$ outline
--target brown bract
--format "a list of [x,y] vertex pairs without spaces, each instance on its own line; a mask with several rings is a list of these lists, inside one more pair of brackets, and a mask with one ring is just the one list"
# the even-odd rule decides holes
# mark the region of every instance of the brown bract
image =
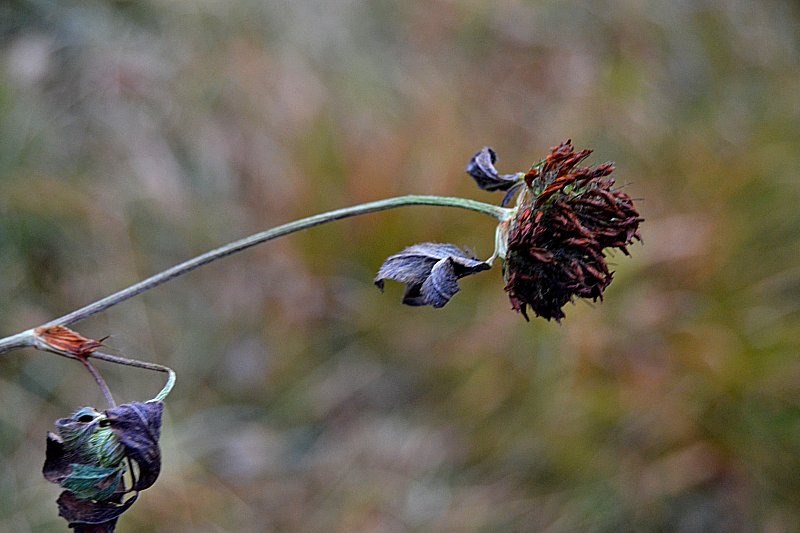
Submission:
[[611,282],[613,274],[608,267],[605,254],[607,248],[616,248],[628,255],[627,246],[639,238],[638,225],[642,220],[628,195],[614,188],[614,180],[608,177],[614,170],[613,164],[607,163],[592,167],[578,165],[591,154],[591,150],[575,151],[570,140],[552,149],[544,161],[525,175],[526,188],[522,193],[517,214],[510,223],[504,268],[507,290],[513,308],[528,318],[527,307],[531,308],[537,316],[558,321],[565,317],[562,307],[576,297],[602,300],[603,292]]
[[52,350],[60,353],[64,353],[81,358],[94,352],[103,345],[100,341],[95,340],[84,337],[78,333],[64,326],[38,327],[34,331],[37,347],[44,350]]

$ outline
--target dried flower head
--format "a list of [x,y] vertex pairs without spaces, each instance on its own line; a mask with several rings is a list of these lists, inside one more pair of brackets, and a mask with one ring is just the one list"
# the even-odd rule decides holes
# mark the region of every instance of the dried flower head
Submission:
[[532,168],[524,177],[526,187],[521,192],[515,217],[509,221],[504,268],[506,286],[513,308],[528,318],[526,310],[529,305],[537,316],[558,321],[564,317],[563,306],[575,298],[601,299],[613,276],[606,261],[605,250],[615,248],[628,255],[627,246],[640,237],[638,227],[642,220],[628,195],[614,188],[614,180],[608,177],[615,169],[611,162],[594,167],[582,166],[581,162],[592,153],[590,149],[576,152],[569,140],[552,149],[544,161]]
[[640,239],[638,227],[642,221],[629,196],[614,187],[614,180],[609,177],[614,170],[612,162],[592,167],[579,164],[591,154],[591,150],[575,151],[570,140],[552,148],[545,159],[532,167],[527,173],[499,174],[495,167],[497,156],[491,148],[486,147],[473,156],[465,170],[482,190],[507,192],[500,205],[505,206],[517,195],[516,207],[507,211],[508,216],[498,227],[495,255],[487,261],[480,261],[452,245],[426,243],[410,247],[386,260],[376,278],[376,284],[382,289],[384,279],[392,279],[407,284],[404,304],[443,307],[458,290],[457,279],[489,269],[495,256],[502,258],[504,276],[512,307],[528,319],[527,308],[531,308],[536,316],[559,321],[564,317],[563,306],[577,298],[601,299],[613,276],[606,261],[606,250],[615,248],[628,255],[627,246]]

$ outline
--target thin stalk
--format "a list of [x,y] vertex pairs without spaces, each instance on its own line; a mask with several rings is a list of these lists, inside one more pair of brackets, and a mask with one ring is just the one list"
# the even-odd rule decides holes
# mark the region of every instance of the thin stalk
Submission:
[[96,351],[88,355],[90,357],[118,364],[166,373],[168,374],[167,382],[160,392],[153,398],[153,401],[164,401],[173,388],[176,381],[176,374],[171,368],[154,363],[148,362],[117,356]]
[[34,344],[34,340],[33,329],[32,329],[1,339],[0,340],[0,354],[2,354],[16,349],[35,345]]
[[110,409],[116,408],[117,405],[107,384],[98,370],[84,357],[76,357],[85,367],[93,377],[96,383],[103,393]]
[[116,407],[116,404],[106,383],[97,369],[91,363],[87,358],[94,358],[112,363],[165,373],[169,374],[165,385],[162,389],[153,399],[153,401],[164,401],[171,391],[176,382],[176,374],[171,368],[158,364],[120,356],[116,356],[97,351],[80,356],[75,355],[67,352],[49,349],[44,350],[66,358],[79,360],[87,369],[92,375],[104,394],[111,408]]
[[284,224],[230,243],[174,266],[140,282],[68,314],[48,322],[44,326],[62,325],[67,326],[103,311],[123,301],[138,295],[161,284],[214,261],[276,238],[331,222],[359,215],[405,206],[422,205],[454,207],[483,213],[498,219],[504,218],[508,210],[497,206],[467,199],[446,197],[410,195],[367,203],[319,214]]
[[[222,246],[188,260],[156,274],[144,280],[67,314],[45,323],[41,327],[67,326],[85,319],[146,291],[207,264],[262,243],[293,233],[331,222],[355,216],[407,206],[429,206],[452,207],[483,213],[501,221],[507,219],[512,210],[494,205],[462,198],[418,195],[410,195],[376,201],[340,209],[312,216],[278,226],[249,236]],[[22,347],[33,345],[32,329],[0,340],[0,354]]]

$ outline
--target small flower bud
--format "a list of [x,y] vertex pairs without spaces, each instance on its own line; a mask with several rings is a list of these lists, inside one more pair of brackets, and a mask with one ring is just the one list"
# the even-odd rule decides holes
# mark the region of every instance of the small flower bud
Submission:
[[53,326],[49,327],[39,327],[34,330],[34,334],[35,346],[42,350],[78,357],[89,355],[99,349],[102,345],[102,341],[87,338],[72,330],[63,326]]

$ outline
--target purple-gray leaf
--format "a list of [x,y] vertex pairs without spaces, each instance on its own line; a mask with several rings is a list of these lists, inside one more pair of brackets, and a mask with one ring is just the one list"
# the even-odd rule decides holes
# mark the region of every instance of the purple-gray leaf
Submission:
[[132,490],[140,491],[150,487],[156,480],[160,472],[161,460],[159,444],[161,421],[164,406],[162,402],[151,401],[146,403],[131,403],[121,405],[106,412],[113,432],[117,435],[126,452],[126,456],[136,462],[139,468],[139,476]]
[[466,172],[471,175],[481,189],[488,191],[504,191],[509,189],[520,181],[520,176],[516,174],[512,174],[500,175],[494,166],[496,159],[496,153],[490,147],[484,147],[482,150],[475,154],[466,167]]
[[435,308],[443,307],[459,289],[457,279],[492,268],[489,264],[476,258],[452,244],[423,243],[413,245],[390,257],[382,264],[374,282],[382,291],[387,278],[407,285],[402,303],[413,306],[430,305]]

